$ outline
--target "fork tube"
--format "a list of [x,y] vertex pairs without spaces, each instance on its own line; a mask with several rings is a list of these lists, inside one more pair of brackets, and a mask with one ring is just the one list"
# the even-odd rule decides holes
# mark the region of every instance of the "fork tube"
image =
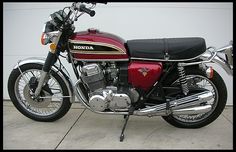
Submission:
[[44,82],[47,82],[49,77],[48,78],[48,73],[50,70],[52,66],[57,60],[57,56],[55,52],[54,53],[50,52],[49,52],[47,56],[46,60],[43,66],[43,67],[39,81],[38,85],[35,91],[35,98],[36,96],[37,98],[40,93],[43,86]]
[[45,62],[43,66],[43,69],[41,69],[45,72],[49,72],[51,68],[52,64],[53,66],[54,64],[57,60],[57,56],[56,53],[53,53],[49,51]]

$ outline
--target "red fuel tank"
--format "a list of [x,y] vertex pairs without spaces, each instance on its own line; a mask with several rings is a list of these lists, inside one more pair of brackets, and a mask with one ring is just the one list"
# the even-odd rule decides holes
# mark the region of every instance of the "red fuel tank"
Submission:
[[160,62],[156,62],[138,61],[133,61],[129,63],[128,70],[128,82],[132,84],[135,88],[140,88],[146,91],[150,89],[154,84],[157,80],[158,81],[161,75],[163,68],[162,63]]
[[124,45],[125,44],[125,40],[115,35],[109,33],[101,32],[95,29],[88,29],[87,31],[83,31],[74,33],[70,38],[68,41],[69,50],[72,52],[73,56],[76,60],[87,61],[127,61],[129,60],[128,56],[127,51]]

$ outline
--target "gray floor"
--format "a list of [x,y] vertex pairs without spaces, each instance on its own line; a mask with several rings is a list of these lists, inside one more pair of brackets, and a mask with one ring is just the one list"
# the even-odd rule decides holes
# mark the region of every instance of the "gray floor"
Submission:
[[79,103],[74,103],[71,109],[64,117],[57,121],[48,123],[37,122],[27,118],[17,111],[10,101],[3,101],[3,149],[233,149],[233,110],[232,106],[227,106],[219,118],[211,124],[205,127],[198,129],[182,129],[176,128],[168,124],[160,117],[151,117],[153,118],[143,117],[131,116],[125,131],[125,138],[123,142],[118,141],[124,121],[123,116],[116,116],[96,114],[83,108]]

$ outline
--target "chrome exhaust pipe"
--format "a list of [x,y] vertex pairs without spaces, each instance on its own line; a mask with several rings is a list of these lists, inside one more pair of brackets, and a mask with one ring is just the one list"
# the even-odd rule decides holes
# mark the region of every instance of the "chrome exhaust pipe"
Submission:
[[[207,105],[208,106],[199,106],[202,108],[197,107],[189,108],[187,107],[194,106],[195,106],[207,101],[213,98],[213,96],[212,92],[208,91],[204,91],[204,92],[199,93],[189,96],[182,98],[176,100],[170,101],[170,109],[168,112],[166,109],[166,103],[165,103],[158,105],[149,107],[134,111],[133,115],[144,116],[165,116],[173,113],[178,114],[192,114],[190,113],[196,114],[201,113],[208,112],[211,107]],[[188,109],[183,109],[186,108]]]

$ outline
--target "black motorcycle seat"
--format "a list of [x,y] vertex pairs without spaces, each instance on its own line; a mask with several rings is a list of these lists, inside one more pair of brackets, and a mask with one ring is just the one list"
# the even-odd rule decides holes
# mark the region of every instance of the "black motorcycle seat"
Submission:
[[131,58],[145,58],[149,59],[180,60],[184,60],[191,59],[200,55],[206,51],[206,48],[205,39],[204,39],[200,37],[189,37],[187,38],[174,38],[154,39],[143,39],[129,40],[127,41],[127,45]]

